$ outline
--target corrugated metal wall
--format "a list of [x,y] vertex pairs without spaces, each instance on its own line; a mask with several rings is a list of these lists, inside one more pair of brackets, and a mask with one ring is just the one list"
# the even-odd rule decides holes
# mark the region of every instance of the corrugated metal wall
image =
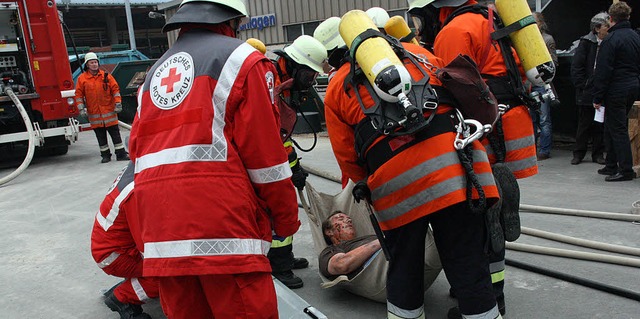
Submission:
[[248,0],[250,16],[259,16],[269,14],[275,14],[276,18],[276,25],[272,27],[267,27],[261,30],[255,29],[240,31],[240,38],[245,39],[252,37],[257,38],[269,45],[280,44],[286,42],[285,26],[289,25],[316,21],[320,22],[331,16],[340,16],[350,10],[357,9],[365,10],[371,7],[378,6],[390,10],[408,9],[407,0],[353,0],[349,1],[341,0],[321,0],[315,1],[311,0],[307,1],[293,0]]

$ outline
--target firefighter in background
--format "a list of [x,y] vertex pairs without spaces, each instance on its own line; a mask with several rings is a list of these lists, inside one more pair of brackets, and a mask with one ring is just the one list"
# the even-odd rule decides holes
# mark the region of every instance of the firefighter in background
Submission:
[[384,29],[385,24],[386,24],[390,17],[387,11],[384,9],[380,7],[372,7],[365,11],[367,14],[372,20],[378,29],[378,30],[384,34],[386,33]]
[[327,71],[329,81],[330,81],[338,68],[344,63],[348,50],[344,41],[341,37],[339,33],[338,27],[341,20],[339,17],[330,17],[319,24],[314,31],[313,36],[314,38],[323,44],[327,51],[327,62],[329,71]]
[[[433,50],[436,56],[442,58],[445,63],[449,63],[460,54],[467,55],[475,61],[483,77],[499,102],[509,107],[490,135],[482,141],[486,147],[492,164],[503,162],[517,178],[524,178],[537,174],[536,148],[532,122],[528,108],[524,103],[522,93],[517,91],[509,77],[509,71],[522,85],[522,75],[520,70],[508,69],[501,47],[492,42],[489,34],[493,29],[493,23],[478,10],[465,10],[479,8],[476,0],[409,0],[409,13],[419,25],[421,40],[426,43],[433,43]],[[504,287],[505,266],[504,261],[505,252],[504,248],[499,251],[491,251],[491,276],[496,297],[501,313],[505,314]],[[456,318],[460,317],[458,308],[451,308],[449,318]],[[512,220],[520,220],[517,212],[503,217]],[[513,49],[508,54],[516,54]],[[514,64],[519,64],[516,56]],[[519,230],[511,230],[519,235]],[[504,230],[506,222],[501,226]]]
[[180,28],[180,35],[175,43],[151,68],[138,96],[139,108],[132,127],[130,142],[131,159],[135,164],[136,203],[145,255],[143,275],[158,277],[163,312],[170,318],[278,318],[277,301],[267,253],[271,243],[273,230],[278,237],[292,236],[300,226],[295,190],[291,181],[291,170],[279,136],[278,113],[272,92],[275,82],[272,63],[250,45],[235,38],[242,19],[248,15],[246,3],[241,0],[183,0],[179,8],[163,28],[163,33]]
[[[501,318],[491,288],[488,259],[483,249],[486,231],[482,221],[482,215],[472,213],[467,198],[466,172],[462,165],[453,143],[456,135],[452,115],[452,108],[443,103],[437,108],[437,113],[427,128],[416,135],[407,135],[393,138],[369,136],[361,128],[369,126],[361,107],[370,109],[375,103],[366,79],[357,85],[364,105],[359,104],[353,85],[344,83],[350,75],[351,63],[347,62],[341,66],[327,88],[325,99],[325,112],[327,128],[334,153],[342,172],[354,181],[366,181],[371,192],[371,199],[391,257],[387,280],[387,300],[388,318],[424,318],[424,299],[423,276],[425,236],[430,222],[434,230],[434,236],[446,275],[457,289],[461,308],[465,315],[471,315],[475,318]],[[476,140],[473,144],[473,169],[479,177],[481,186],[489,202],[496,201],[498,194],[485,150]],[[412,44],[403,44],[406,50],[425,57],[432,64],[442,67],[442,61],[423,48]],[[357,135],[363,141],[376,141],[364,151],[364,166],[355,148]],[[408,63],[407,68],[414,82],[423,78],[423,74],[415,64]],[[422,71],[427,73],[433,86],[441,85],[430,69],[421,65]],[[431,112],[425,112],[424,116],[429,117]],[[424,100],[415,104],[420,106]]]
[[91,126],[97,138],[102,159],[100,163],[108,163],[111,159],[111,154],[107,138],[107,132],[110,136],[113,143],[117,160],[120,161],[130,160],[125,148],[119,130],[117,113],[122,111],[121,97],[119,87],[112,75],[100,69],[99,59],[95,53],[89,51],[84,58],[84,72],[78,77],[75,93],[75,100],[81,115],[87,116]]
[[143,257],[140,251],[143,247],[140,240],[140,232],[135,212],[136,207],[133,199],[134,183],[134,167],[131,162],[121,171],[101,204],[94,223],[91,238],[91,253],[98,266],[107,274],[126,279],[113,287],[105,293],[105,303],[111,310],[119,313],[122,319],[152,319],[149,315],[143,312],[141,305],[153,298],[158,298],[158,284],[156,278],[142,277],[143,267]]
[[[326,53],[321,43],[307,35],[302,35],[294,40],[292,44],[279,51],[274,52],[280,57],[274,63],[278,75],[274,92],[275,103],[280,113],[280,136],[288,155],[288,159],[292,174],[291,178],[294,185],[299,191],[303,190],[308,173],[301,167],[300,161],[291,138],[296,121],[299,108],[294,91],[301,91],[310,89],[315,82],[317,75],[323,71],[323,65],[326,60]],[[292,289],[303,287],[303,281],[293,273],[292,269],[300,269],[308,267],[308,261],[304,258],[295,258],[293,254],[293,236],[285,237],[274,237],[268,255],[271,264],[273,276]]]

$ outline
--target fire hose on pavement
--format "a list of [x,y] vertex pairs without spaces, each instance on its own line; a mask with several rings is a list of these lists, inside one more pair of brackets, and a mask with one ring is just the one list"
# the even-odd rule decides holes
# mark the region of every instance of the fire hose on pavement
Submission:
[[24,160],[18,168],[8,175],[0,179],[0,186],[14,179],[22,173],[30,164],[34,156],[36,143],[35,138],[36,140],[35,132],[32,126],[31,121],[27,112],[21,102],[10,87],[7,86],[5,89],[5,94],[10,97],[17,107],[26,127],[28,134],[28,150]]
[[[634,267],[640,267],[640,259],[615,256],[539,246],[515,243],[506,243],[506,249],[569,258],[616,264]],[[504,262],[508,265],[566,281],[627,298],[640,301],[640,293],[574,276],[560,272],[536,266],[507,258]],[[638,248],[609,244],[581,239],[524,227],[522,227],[522,233],[532,236],[540,237],[556,241],[624,254],[640,256],[640,249]],[[537,206],[521,204],[520,209],[525,211],[606,219],[635,222],[640,220],[640,216],[634,215],[614,213]],[[308,167],[304,166],[304,170],[321,178],[341,184],[341,180],[336,176]]]

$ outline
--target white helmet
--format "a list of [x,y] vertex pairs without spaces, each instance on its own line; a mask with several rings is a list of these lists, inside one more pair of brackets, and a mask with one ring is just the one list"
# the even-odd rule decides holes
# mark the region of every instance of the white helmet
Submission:
[[409,10],[416,8],[422,8],[428,5],[431,5],[436,8],[447,7],[456,7],[462,5],[468,1],[466,0],[407,0],[409,5]]
[[163,28],[161,32],[167,32],[181,27],[182,24],[198,23],[199,24],[217,24],[237,18],[248,16],[248,13],[246,0],[183,0],[175,14],[169,19]]
[[330,17],[318,25],[313,34],[313,37],[322,43],[325,47],[328,52],[332,50],[346,45],[339,32],[339,26],[341,19],[338,17]]
[[389,19],[390,17],[386,10],[380,7],[373,7],[367,10],[366,11],[367,15],[372,19],[374,23],[379,29],[383,29],[386,23]]
[[89,52],[85,54],[84,59],[84,63],[86,63],[91,60],[98,60],[99,63],[99,58],[97,56],[94,52]]
[[323,64],[327,59],[327,51],[324,45],[319,41],[308,35],[302,35],[296,38],[292,44],[284,48],[284,52],[292,59],[299,64],[305,65],[320,73],[323,73]]

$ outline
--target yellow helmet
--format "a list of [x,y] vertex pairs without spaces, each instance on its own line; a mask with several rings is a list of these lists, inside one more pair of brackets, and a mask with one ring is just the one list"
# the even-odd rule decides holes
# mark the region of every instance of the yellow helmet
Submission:
[[322,43],[325,47],[328,52],[339,47],[346,45],[339,32],[339,26],[341,19],[338,17],[330,17],[318,25],[313,34],[313,37]]
[[267,50],[265,44],[261,41],[258,39],[254,38],[250,38],[246,40],[246,43],[250,44],[252,46],[263,54],[265,54]]

